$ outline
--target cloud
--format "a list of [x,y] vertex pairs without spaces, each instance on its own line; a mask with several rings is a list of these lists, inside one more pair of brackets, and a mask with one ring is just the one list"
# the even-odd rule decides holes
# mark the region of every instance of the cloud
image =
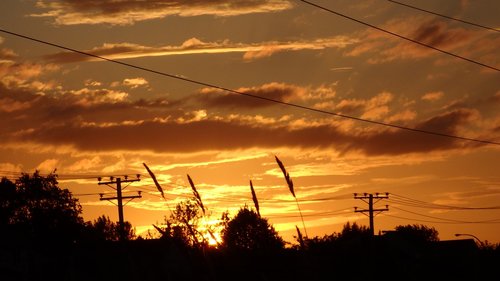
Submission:
[[440,91],[438,92],[431,92],[424,94],[421,98],[422,100],[431,102],[434,101],[440,100],[444,95],[444,93]]
[[[491,45],[495,39],[491,39],[492,35],[487,33],[474,31],[459,27],[452,27],[449,23],[425,16],[402,18],[389,21],[381,27],[392,32],[437,48],[445,50],[449,52],[466,53],[475,57],[485,56],[495,52]],[[433,50],[381,32],[377,30],[368,29],[353,36],[361,42],[345,53],[346,56],[351,56],[355,57],[365,55],[369,55],[368,62],[374,64],[385,63],[400,60],[417,60],[427,58],[440,53]]]
[[48,159],[46,160],[45,160],[41,163],[38,165],[36,169],[42,172],[50,172],[48,173],[55,171],[60,162],[58,159]]
[[12,89],[24,88],[39,91],[49,90],[57,86],[52,82],[42,82],[37,79],[48,73],[54,72],[60,69],[57,65],[49,63],[44,64],[40,63],[35,63],[27,61],[17,61],[13,60],[18,57],[15,53],[7,49],[3,49],[0,53],[0,85]]
[[121,102],[125,101],[128,96],[128,93],[120,91],[111,90],[103,88],[101,89],[95,89],[83,88],[83,89],[67,91],[66,94],[74,97],[75,103],[76,104],[84,106],[90,106],[95,104],[108,103],[106,104]]
[[393,94],[388,92],[382,92],[369,99],[344,99],[337,103],[335,109],[343,113],[350,114],[361,113],[361,118],[373,120],[380,119],[385,116],[389,113],[389,109],[388,105],[393,99]]
[[411,121],[415,119],[417,115],[418,114],[414,111],[409,109],[406,109],[393,115],[385,119],[385,122],[390,123],[394,123],[400,121]]
[[[270,56],[278,52],[308,50],[320,50],[328,48],[343,48],[355,42],[355,40],[342,36],[336,36],[337,37],[319,39],[307,41],[297,41],[281,42],[275,41],[250,44],[246,43],[233,43],[228,40],[220,42],[204,42],[196,38],[188,39],[179,46],[166,46],[154,47],[146,46],[130,43],[106,43],[99,47],[84,51],[87,53],[112,59],[127,59],[143,57],[206,54],[243,53],[243,57],[246,61]],[[67,63],[85,61],[100,61],[99,59],[70,52],[61,52],[55,54],[44,56],[47,60],[57,63]]]
[[127,25],[133,24],[140,21],[159,19],[174,15],[187,17],[190,16],[211,15],[216,16],[234,16],[255,13],[266,13],[283,11],[292,8],[291,2],[284,0],[213,0],[209,1],[203,0],[167,0],[145,1],[115,0],[89,1],[71,0],[55,1],[39,0],[36,5],[46,12],[30,15],[34,17],[46,17],[53,18],[55,23],[59,25],[98,24]]
[[[181,153],[216,150],[230,150],[245,149],[254,147],[265,148],[291,147],[300,148],[334,148],[342,152],[359,151],[369,155],[379,155],[386,154],[393,155],[418,152],[423,152],[461,148],[463,144],[454,139],[401,130],[387,129],[378,127],[371,130],[362,130],[344,131],[334,125],[322,125],[291,129],[285,125],[270,127],[266,126],[243,124],[235,121],[229,122],[222,120],[203,119],[203,120],[188,123],[147,121],[126,126],[118,124],[114,126],[82,126],[73,122],[58,125],[35,129],[18,138],[18,141],[32,141],[55,145],[70,145],[82,150],[93,151],[128,150],[148,150],[160,152],[170,152]],[[458,128],[469,120],[471,112],[464,110],[460,110],[437,116],[415,125],[417,129],[434,131],[445,134],[455,134]]]
[[[249,108],[255,108],[272,106],[276,104],[266,100],[244,96],[212,88],[204,88],[199,92],[201,93],[194,98],[199,102],[205,105],[213,107],[217,107],[232,108],[236,107]],[[305,95],[305,88],[293,85],[282,83],[273,82],[258,87],[242,88],[237,89],[236,91],[250,95],[278,101],[287,102]]]
[[123,85],[127,86],[134,89],[135,88],[147,86],[149,83],[147,80],[141,77],[137,77],[139,78],[128,78],[123,80]]
[[[31,88],[21,87],[7,87],[0,83],[0,91],[4,94],[1,100],[0,123],[3,129],[0,137],[7,142],[26,143],[70,147],[87,151],[145,150],[150,151],[180,153],[207,151],[230,151],[255,148],[267,149],[284,147],[295,148],[333,148],[344,153],[358,151],[369,155],[388,154],[400,154],[459,148],[463,145],[456,140],[380,127],[351,126],[347,130],[344,123],[325,118],[321,119],[285,116],[277,114],[265,115],[247,115],[243,112],[236,114],[210,113],[214,107],[225,108],[256,109],[275,104],[211,89],[203,89],[191,98],[175,101],[163,99],[131,101],[128,92],[96,87],[71,90],[56,88],[44,95]],[[316,87],[273,82],[259,86],[240,88],[239,91],[284,102],[295,101],[306,104],[332,101],[337,110],[348,111],[359,110],[359,114],[367,118],[380,119],[391,118],[389,105],[395,97],[392,93],[382,92],[369,99],[336,100],[335,84]],[[472,116],[471,111],[457,109],[416,124],[417,128],[444,133],[455,134]],[[399,111],[401,115],[391,117],[401,120],[413,119],[412,112]],[[131,86],[142,80],[129,80]],[[192,40],[188,45],[200,44]]]
[[31,103],[27,101],[23,101],[23,102],[12,99],[12,98],[7,97],[5,98],[1,98],[0,101],[0,111],[3,111],[8,113],[16,111],[21,110],[27,109],[31,107]]
[[97,156],[95,156],[91,158],[87,158],[79,160],[68,167],[66,169],[69,171],[75,172],[80,172],[89,170],[93,169],[102,162],[101,157]]

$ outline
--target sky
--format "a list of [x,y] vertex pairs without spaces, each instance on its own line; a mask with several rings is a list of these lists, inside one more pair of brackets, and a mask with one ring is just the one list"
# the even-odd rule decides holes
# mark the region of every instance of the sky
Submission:
[[[112,197],[115,191],[106,185],[98,185],[97,177],[134,177],[139,173],[141,180],[126,186],[126,196],[142,190],[142,198],[126,203],[124,214],[140,234],[163,221],[177,203],[193,195],[186,176],[191,176],[208,211],[206,223],[213,223],[227,210],[233,217],[239,208],[253,205],[249,182],[253,183],[262,213],[286,241],[295,243],[296,225],[311,237],[339,232],[347,221],[369,226],[367,214],[353,211],[367,209],[369,205],[352,194],[390,193],[387,199],[375,200],[377,209],[389,208],[375,216],[375,234],[401,225],[424,224],[437,229],[441,240],[456,239],[454,233],[472,234],[484,241],[500,243],[500,72],[500,2],[483,0],[431,1],[400,0],[405,4],[484,26],[479,27],[382,0],[346,1],[311,1],[349,19],[297,0],[175,0],[140,1],[128,0],[81,1],[9,0],[0,2],[0,29],[167,75],[101,60],[0,31],[0,175],[14,179],[23,172],[47,174],[56,170],[61,188],[68,188],[82,204],[84,218],[90,221],[104,214],[117,221],[117,207],[110,202],[99,200],[99,193]],[[294,189],[304,220],[303,225],[295,202],[274,157],[280,158],[294,183]],[[444,51],[437,51],[359,23],[363,22]],[[166,200],[162,199],[143,163],[151,168],[163,188]],[[471,139],[467,140],[395,128],[401,127]],[[273,102],[236,93],[242,93],[277,101]]]

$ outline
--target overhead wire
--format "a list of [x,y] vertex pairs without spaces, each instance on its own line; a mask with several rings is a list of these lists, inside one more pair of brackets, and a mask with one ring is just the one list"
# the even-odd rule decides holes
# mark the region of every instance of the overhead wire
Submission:
[[432,11],[415,6],[397,1],[391,0],[386,0],[386,1],[406,7],[427,13],[437,16],[445,18],[451,20],[463,23],[477,27],[492,31],[499,32],[500,32],[500,30],[495,28],[490,27],[485,25],[479,24],[472,22],[449,16]]
[[416,212],[411,211],[400,208],[399,207],[391,206],[391,208],[399,210],[405,212],[420,216],[434,219],[438,219],[444,221],[452,222],[457,223],[467,224],[468,223],[495,223],[499,222],[500,224],[500,218],[498,219],[487,220],[479,221],[467,221],[451,219],[433,216],[423,214]]
[[[0,29],[0,32],[28,40],[51,46],[68,51],[95,58],[112,63],[167,77],[198,85],[223,91],[243,96],[262,100],[309,111],[349,119],[366,123],[404,130],[412,132],[421,133],[436,136],[451,138],[465,141],[469,141],[493,145],[500,145],[500,142],[479,139],[450,134],[403,126],[384,122],[366,119],[334,112],[310,107],[303,105],[283,101],[231,89],[221,86],[168,73],[128,63],[108,58],[50,42],[3,29]],[[429,46],[430,47],[452,55],[457,56],[448,52]],[[494,68],[490,66],[482,65],[499,71],[500,69]],[[313,5],[317,5],[307,1],[302,1]],[[317,6],[329,11],[329,9],[319,6]],[[419,42],[419,43],[425,46],[429,45]],[[406,38],[399,35],[394,34],[394,35],[404,38]],[[374,26],[374,28],[381,29],[379,28]]]
[[405,205],[414,207],[427,208],[438,209],[459,210],[495,210],[500,209],[500,206],[477,207],[456,206],[450,205],[431,203],[415,199],[392,193],[391,194],[392,196],[397,198],[390,198],[386,200]]
[[457,54],[453,53],[423,42],[410,38],[388,30],[366,22],[344,14],[339,12],[335,11],[334,10],[307,0],[298,0],[309,5],[325,11],[342,17],[356,22],[382,32],[419,45],[442,53],[474,64],[493,70],[500,72],[500,68],[495,67]]

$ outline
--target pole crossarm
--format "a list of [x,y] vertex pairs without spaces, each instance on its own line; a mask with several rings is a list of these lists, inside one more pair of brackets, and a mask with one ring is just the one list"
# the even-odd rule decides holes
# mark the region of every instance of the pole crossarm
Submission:
[[[116,197],[103,197],[103,194],[100,194],[100,201],[106,200],[111,202],[111,200],[117,200],[118,213],[119,221],[119,233],[120,241],[124,241],[126,238],[124,218],[123,209],[124,204],[123,203],[123,199],[127,199],[132,200],[136,198],[142,198],[141,194],[129,196],[122,196],[122,188],[121,183],[130,183],[140,181],[140,176],[138,173],[137,178],[133,179],[129,179],[128,176],[124,176],[124,179],[119,177],[115,178],[116,177],[110,177],[109,181],[102,181],[101,177],[98,178],[98,185],[106,185],[111,187],[116,190]],[[110,185],[116,185],[116,188],[114,188]]]
[[359,193],[354,193],[354,199],[358,199],[368,204],[368,209],[358,209],[356,206],[354,212],[358,213],[362,213],[368,216],[370,221],[370,232],[373,237],[374,235],[374,216],[385,211],[389,211],[388,205],[384,208],[374,209],[374,205],[378,202],[383,199],[389,199],[389,193],[382,193],[384,194],[377,193],[373,194],[369,193],[357,194]]

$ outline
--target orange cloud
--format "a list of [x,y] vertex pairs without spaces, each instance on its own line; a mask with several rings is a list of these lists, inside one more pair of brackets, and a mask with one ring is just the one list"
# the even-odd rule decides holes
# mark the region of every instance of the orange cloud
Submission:
[[432,102],[432,101],[436,101],[440,99],[444,96],[444,93],[442,92],[431,92],[424,94],[421,98],[422,100]]
[[[355,40],[342,36],[336,36],[337,37],[319,39],[307,41],[285,42],[264,42],[252,44],[237,43],[233,43],[228,40],[220,42],[204,42],[196,38],[188,39],[179,46],[174,46],[152,47],[129,43],[106,43],[101,46],[85,51],[94,55],[101,56],[111,59],[127,59],[143,57],[184,55],[201,54],[243,53],[243,59],[248,60],[254,60],[260,58],[267,57],[279,52],[307,50],[319,50],[329,48],[343,48],[355,42]],[[70,52],[62,52],[45,56],[46,60],[59,63],[67,63],[85,61],[100,61],[92,57]]]
[[141,77],[136,77],[138,78],[127,78],[123,80],[123,85],[127,86],[131,88],[135,88],[147,86],[149,83],[147,80]]
[[209,1],[201,0],[167,0],[145,1],[112,0],[90,1],[70,0],[56,1],[39,0],[36,5],[46,12],[30,15],[34,17],[46,17],[53,18],[55,23],[59,25],[98,24],[127,25],[141,21],[164,18],[168,16],[176,15],[185,17],[190,16],[210,15],[219,16],[235,16],[244,14],[277,12],[289,9],[293,6],[289,1],[283,0],[213,0]]
[[[392,20],[381,26],[383,28],[390,31],[423,43],[451,52],[471,54],[478,56],[494,52],[494,48],[489,44],[484,44],[491,41],[492,34],[471,30],[459,27],[452,27],[449,23],[425,16],[420,16],[401,19]],[[344,55],[356,57],[363,55],[370,55],[368,62],[374,64],[385,63],[397,60],[413,60],[427,58],[440,53],[433,50],[381,32],[377,30],[368,29],[355,36],[361,42],[355,45],[352,49],[347,51]]]
[[[200,91],[200,95],[196,97],[197,101],[209,106],[234,107],[238,107],[251,108],[272,106],[276,104],[268,101],[225,92],[221,90],[210,88],[205,88]],[[298,99],[305,94],[305,88],[287,84],[274,82],[257,87],[236,89],[238,90],[236,91],[254,96],[261,97],[278,101],[288,102],[294,99]]]
[[361,118],[370,119],[380,119],[388,114],[390,110],[388,105],[393,99],[393,94],[388,92],[383,92],[367,100],[363,99],[344,99],[339,102],[336,106],[336,110],[349,114],[361,112]]

